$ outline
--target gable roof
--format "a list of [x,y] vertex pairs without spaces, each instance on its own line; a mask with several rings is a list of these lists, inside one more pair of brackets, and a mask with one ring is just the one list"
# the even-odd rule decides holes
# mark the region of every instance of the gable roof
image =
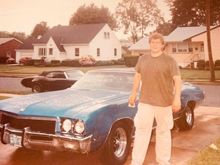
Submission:
[[12,40],[15,40],[21,43],[23,43],[21,41],[15,38],[11,37],[12,38],[0,38],[0,45],[1,45]]
[[[178,27],[172,32],[167,36],[164,36],[164,40],[167,42],[181,42],[185,40],[190,39],[196,36],[206,32],[206,27],[204,26],[199,26],[195,27]],[[132,45],[129,49],[130,50],[145,50],[150,49],[149,46],[148,40],[149,38],[150,37],[146,36],[145,37],[141,39],[136,43]],[[212,30],[216,28],[220,27],[220,25],[216,25],[218,26],[212,26],[210,29]]]
[[33,49],[33,43],[37,42],[38,40],[39,39],[31,38],[32,37],[28,38],[25,40],[24,40],[23,44],[17,49]]
[[85,44],[89,43],[106,24],[105,23],[102,23],[98,24],[83,24],[79,25],[63,26],[59,25],[54,27],[46,32],[37,42],[34,43],[39,44],[46,44],[48,41],[50,37],[52,37],[60,51],[64,51],[63,45],[66,44]]
[[149,41],[149,37],[147,36],[144,37],[138,41],[134,44],[130,46],[129,50],[143,50],[150,49],[148,39]]
[[[189,39],[198,35],[206,32],[206,26],[198,26],[196,27],[178,27],[172,32],[167,36],[166,41],[167,42],[173,42],[171,41],[179,42]],[[216,25],[218,26],[212,26],[211,25],[210,30],[216,29],[214,28],[220,27],[220,25]]]

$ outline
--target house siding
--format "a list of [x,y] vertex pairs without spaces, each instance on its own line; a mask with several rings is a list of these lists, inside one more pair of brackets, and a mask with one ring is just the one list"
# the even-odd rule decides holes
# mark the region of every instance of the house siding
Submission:
[[[98,61],[116,60],[121,58],[122,57],[121,52],[121,44],[120,42],[112,31],[108,25],[105,25],[89,44],[89,55],[91,55]],[[104,35],[105,32],[109,32],[109,38],[105,38]],[[97,56],[97,48],[100,48],[100,56]],[[115,57],[114,53],[114,49],[116,48],[117,50],[117,54]]]
[[[220,32],[220,27],[218,27],[212,30],[211,31],[211,39],[212,51],[213,61],[220,60],[220,44],[219,40]],[[207,38],[207,33],[203,33],[199,35],[192,38],[192,41],[202,41],[204,43],[204,47],[205,59],[207,62],[209,59],[208,55]]]
[[[66,50],[66,54],[64,58],[65,59],[77,59],[83,56],[88,55],[89,55],[89,46],[86,44],[82,45],[84,44],[79,45],[81,44],[70,44],[68,45],[64,45],[64,49]],[[79,48],[79,56],[75,56],[75,48]]]
[[[50,38],[47,43],[48,44],[34,44],[34,48],[33,59],[41,59],[41,57],[43,56],[39,55],[39,48],[45,48],[46,50],[46,55],[45,53],[44,58],[45,56],[47,61],[56,60],[62,60],[62,58],[64,57],[60,56],[60,52],[55,43],[53,39],[50,36]],[[49,55],[49,49],[52,48],[53,50],[53,54],[51,55]]]
[[33,50],[16,50],[16,63],[19,63],[19,60],[24,57],[28,57],[32,58],[32,56],[34,52]]
[[22,43],[18,41],[17,41],[14,39],[11,40],[0,45],[0,57],[5,57],[9,56],[15,59],[16,59],[16,53],[15,49],[19,48],[20,47]]

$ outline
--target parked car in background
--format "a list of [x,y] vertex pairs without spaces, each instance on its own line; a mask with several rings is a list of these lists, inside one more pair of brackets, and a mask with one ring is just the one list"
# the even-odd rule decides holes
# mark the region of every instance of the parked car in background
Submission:
[[45,71],[40,74],[36,76],[28,77],[24,78],[21,80],[21,84],[26,87],[31,88],[33,92],[40,92],[49,91],[62,90],[71,87],[75,82],[81,78],[84,74],[82,71],[78,70],[70,70],[66,71]]
[[[133,119],[137,110],[137,102],[134,108],[128,106],[128,100],[132,87],[134,74],[134,70],[129,68],[122,69],[106,69],[89,71],[78,81],[70,88],[60,91],[42,93],[23,96],[4,100],[0,102],[0,124],[1,142],[4,144],[9,144],[32,149],[67,151],[77,152],[82,154],[99,150],[102,155],[100,156],[105,164],[114,165],[122,165],[126,160],[129,153],[131,143],[134,132],[134,124]],[[181,111],[174,114],[174,119],[180,130],[188,130],[192,128],[194,123],[194,109],[204,98],[204,93],[200,88],[188,83],[184,83],[181,96]],[[155,124],[152,129],[156,126]]]

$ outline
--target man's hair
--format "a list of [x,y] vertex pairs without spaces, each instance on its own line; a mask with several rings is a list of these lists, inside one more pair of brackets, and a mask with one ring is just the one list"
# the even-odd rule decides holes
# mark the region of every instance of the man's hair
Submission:
[[152,33],[149,37],[149,44],[152,40],[159,39],[160,39],[163,45],[164,43],[165,45],[165,42],[162,34],[158,33],[159,32],[156,32]]

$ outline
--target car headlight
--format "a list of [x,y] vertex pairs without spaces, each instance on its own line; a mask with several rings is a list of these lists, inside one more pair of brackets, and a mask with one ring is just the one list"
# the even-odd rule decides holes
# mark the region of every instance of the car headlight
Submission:
[[72,121],[69,119],[65,119],[62,124],[62,128],[65,132],[69,132],[72,128]]
[[85,128],[84,122],[80,120],[79,120],[75,123],[75,127],[74,128],[76,133],[80,134],[84,132]]

